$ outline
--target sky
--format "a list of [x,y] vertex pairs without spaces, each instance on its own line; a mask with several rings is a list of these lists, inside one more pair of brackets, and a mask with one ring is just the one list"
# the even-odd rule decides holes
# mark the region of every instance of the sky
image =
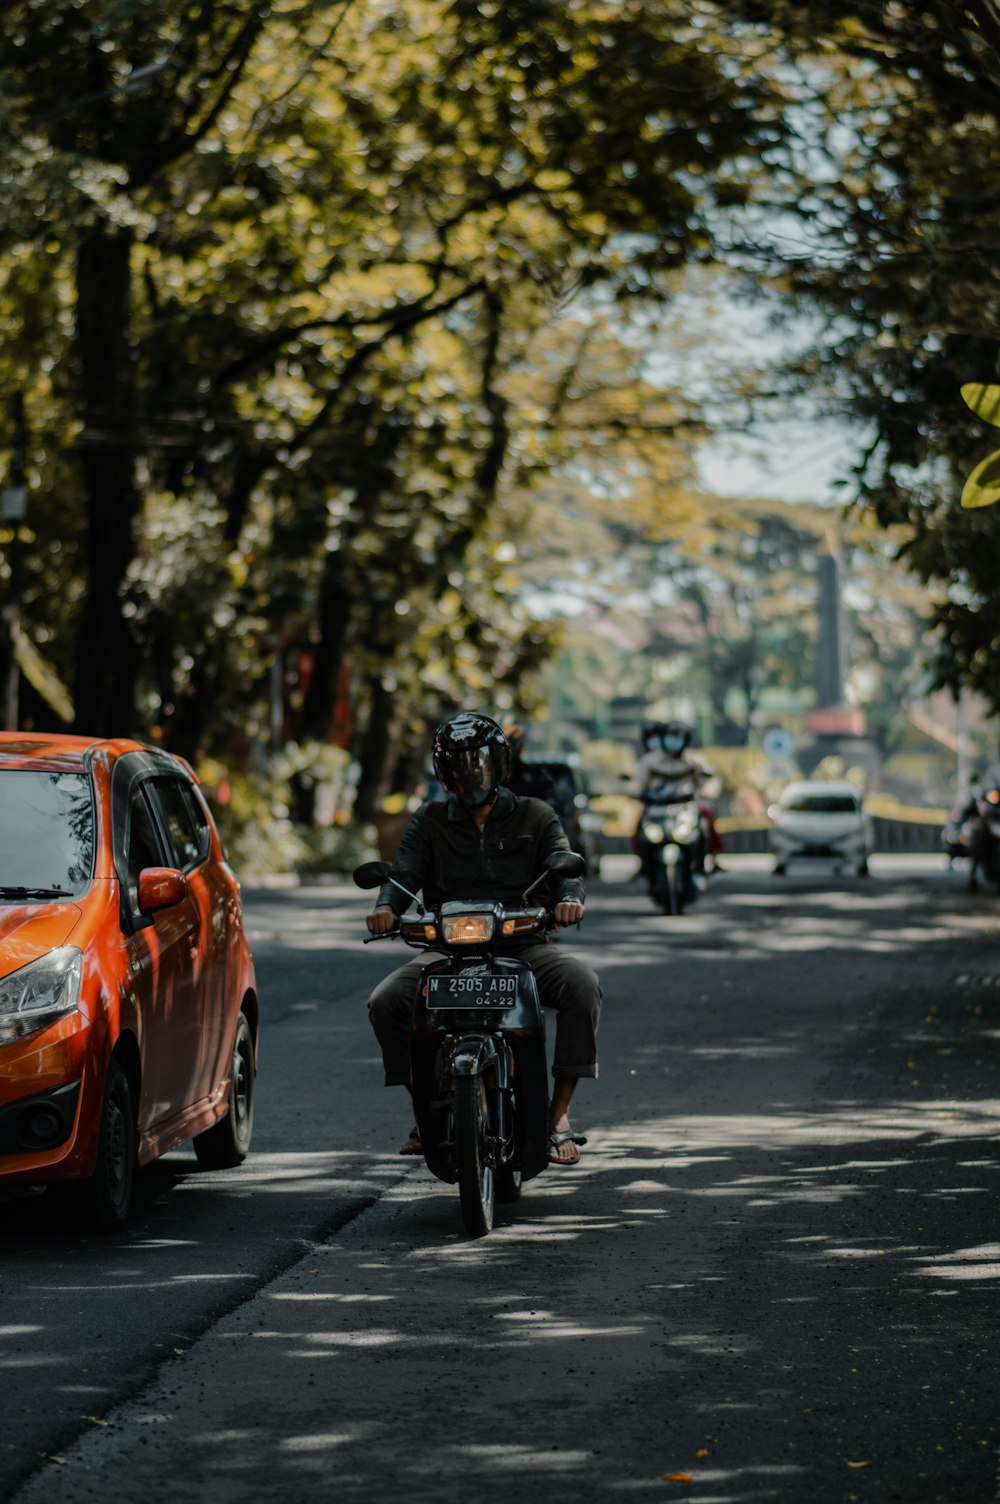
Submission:
[[718,440],[705,445],[698,455],[699,475],[708,489],[719,494],[743,497],[767,497],[794,503],[809,502],[842,506],[848,494],[834,483],[845,475],[858,452],[859,438],[847,426],[833,422],[775,421],[762,426],[755,440]]
[[724,273],[691,273],[664,322],[662,340],[652,345],[648,367],[653,377],[701,399],[720,434],[699,451],[699,471],[707,488],[724,495],[843,505],[849,494],[833,483],[847,475],[863,444],[863,436],[840,420],[808,416],[808,395],[759,405],[756,425],[750,434],[724,433],[728,413],[732,413],[734,428],[746,420],[747,405],[739,387],[759,375],[765,388],[772,384],[771,373],[797,353],[812,350],[821,336],[817,319],[794,313],[775,298],[750,298]]

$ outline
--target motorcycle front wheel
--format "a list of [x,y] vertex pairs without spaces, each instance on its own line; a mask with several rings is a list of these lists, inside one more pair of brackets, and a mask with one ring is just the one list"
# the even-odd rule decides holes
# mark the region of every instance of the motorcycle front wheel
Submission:
[[683,908],[683,902],[677,864],[658,866],[654,878],[652,892],[653,902],[667,915],[679,915]]
[[495,1182],[493,1169],[486,1161],[486,1144],[490,1129],[486,1088],[482,1076],[459,1076],[455,1084],[454,1115],[455,1159],[463,1222],[470,1237],[482,1237],[492,1229],[495,1197]]
[[496,1172],[495,1181],[496,1186],[495,1193],[495,1200],[502,1203],[514,1203],[520,1198],[522,1186],[522,1176],[520,1170],[514,1170],[509,1166],[505,1166]]

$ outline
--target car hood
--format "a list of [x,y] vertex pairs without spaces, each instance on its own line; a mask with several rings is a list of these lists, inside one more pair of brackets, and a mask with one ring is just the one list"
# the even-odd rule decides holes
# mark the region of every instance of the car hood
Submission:
[[828,840],[856,832],[863,827],[864,817],[860,812],[837,812],[831,813],[804,811],[780,811],[774,818],[774,825],[780,830],[797,837],[807,837]]
[[67,942],[80,920],[82,911],[76,903],[28,902],[0,905],[0,977],[5,976]]

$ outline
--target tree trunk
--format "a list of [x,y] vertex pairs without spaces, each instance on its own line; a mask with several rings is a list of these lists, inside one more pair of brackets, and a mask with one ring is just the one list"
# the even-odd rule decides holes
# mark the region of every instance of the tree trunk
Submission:
[[300,717],[300,735],[302,739],[326,741],[339,692],[342,666],[351,622],[354,600],[353,592],[348,582],[345,561],[350,555],[343,549],[327,555],[320,590],[318,609],[319,639],[315,647],[311,674]]
[[80,443],[86,506],[86,592],[79,622],[74,680],[75,725],[88,734],[125,734],[135,730],[135,647],[122,611],[122,587],[135,550],[134,532],[139,503],[134,466],[133,433],[136,399],[130,338],[131,310],[130,263],[132,237],[129,231],[100,228],[81,244],[77,260],[76,350],[81,383],[84,430]]
[[355,798],[354,813],[356,820],[366,823],[371,821],[378,807],[391,748],[396,691],[385,684],[381,675],[375,675],[370,683],[370,709],[368,722],[359,752],[360,776]]

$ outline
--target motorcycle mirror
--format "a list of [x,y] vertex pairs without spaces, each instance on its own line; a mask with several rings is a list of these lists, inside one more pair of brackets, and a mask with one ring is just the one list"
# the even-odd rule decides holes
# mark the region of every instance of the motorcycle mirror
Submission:
[[586,861],[579,853],[571,851],[553,852],[546,861],[547,870],[568,877],[583,877],[586,872]]
[[[400,880],[389,863],[382,861],[372,861],[360,865],[353,873],[353,879],[356,885],[363,889],[372,889],[377,888],[387,881],[400,890],[416,904],[418,914],[423,916],[425,910],[417,894]],[[416,880],[403,871],[400,875],[416,887]]]
[[535,890],[545,882],[550,874],[556,873],[566,877],[581,877],[585,875],[587,865],[585,859],[574,851],[558,851],[550,854],[545,863],[545,871],[529,887],[522,896],[522,901],[526,903]]

